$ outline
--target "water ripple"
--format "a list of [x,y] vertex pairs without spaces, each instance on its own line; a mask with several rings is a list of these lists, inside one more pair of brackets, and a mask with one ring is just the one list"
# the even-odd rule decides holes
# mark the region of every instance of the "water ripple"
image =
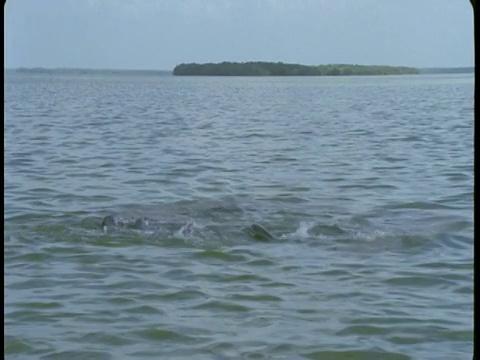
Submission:
[[[473,343],[473,77],[464,75],[438,76],[283,78],[186,78],[118,74],[34,75],[13,73],[5,77],[4,226],[5,358],[78,359],[166,358],[225,359],[371,359],[456,359],[472,357]],[[99,226],[106,215],[150,219],[146,229],[116,228],[104,230]],[[263,226],[273,237],[268,241],[258,241],[247,231],[254,223]]]

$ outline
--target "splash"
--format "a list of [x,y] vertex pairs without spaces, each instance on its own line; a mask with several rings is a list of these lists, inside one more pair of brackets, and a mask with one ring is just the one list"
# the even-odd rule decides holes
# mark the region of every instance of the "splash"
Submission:
[[200,227],[193,219],[189,219],[191,220],[189,221],[178,230],[174,233],[174,236],[184,239],[186,239],[192,236],[194,232],[195,229],[199,229]]
[[315,223],[311,222],[301,221],[299,225],[299,226],[293,234],[292,232],[292,236],[299,238],[308,238],[312,235],[310,235],[310,231],[315,225]]

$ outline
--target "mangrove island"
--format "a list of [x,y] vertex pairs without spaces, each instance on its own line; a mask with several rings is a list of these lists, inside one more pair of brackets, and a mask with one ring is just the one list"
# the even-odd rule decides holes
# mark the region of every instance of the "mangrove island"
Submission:
[[220,63],[208,63],[200,64],[194,63],[177,65],[173,71],[173,75],[184,76],[338,76],[361,75],[390,75],[417,74],[420,72],[415,68],[402,66],[398,67],[394,66],[372,65],[340,64],[333,64],[313,66],[297,64],[290,64],[279,62],[224,62]]

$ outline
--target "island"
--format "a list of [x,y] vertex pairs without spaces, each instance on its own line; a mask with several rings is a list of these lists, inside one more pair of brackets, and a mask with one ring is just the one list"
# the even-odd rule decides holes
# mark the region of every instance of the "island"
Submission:
[[338,76],[361,75],[392,75],[415,74],[419,73],[418,69],[411,67],[401,66],[367,65],[345,64],[333,64],[313,66],[309,65],[291,64],[280,62],[223,62],[221,63],[202,63],[204,64],[191,63],[187,64],[183,63],[176,66],[173,71],[173,75],[182,76]]

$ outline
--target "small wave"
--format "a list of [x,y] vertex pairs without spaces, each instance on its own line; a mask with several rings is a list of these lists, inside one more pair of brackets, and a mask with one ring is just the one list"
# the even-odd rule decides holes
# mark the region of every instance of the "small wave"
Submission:
[[223,301],[215,300],[211,300],[195,307],[197,309],[210,310],[216,313],[221,312],[219,313],[232,312],[247,312],[252,310],[252,308],[232,302]]
[[408,356],[398,353],[384,351],[372,350],[361,350],[329,351],[321,350],[323,351],[318,351],[304,354],[305,357],[309,359],[374,359],[397,360],[408,360],[412,358]]
[[226,262],[236,262],[249,260],[244,256],[242,255],[236,255],[228,253],[223,251],[217,250],[206,250],[198,253],[193,254],[193,258],[207,259],[220,260]]
[[151,328],[139,331],[132,335],[140,337],[143,340],[147,340],[158,341],[162,342],[169,341],[185,343],[194,340],[194,338],[185,335],[178,332],[165,329],[155,328]]
[[280,302],[284,300],[280,297],[276,296],[267,294],[256,294],[252,295],[242,294],[235,294],[230,297],[231,300],[240,301],[245,301],[262,303],[267,302]]
[[429,210],[452,209],[456,209],[456,207],[442,204],[439,202],[437,202],[413,201],[415,202],[408,202],[391,205],[384,208],[389,209],[395,210],[398,209],[414,209]]
[[43,356],[42,359],[52,359],[50,360],[59,359],[88,359],[111,360],[114,358],[108,352],[102,351],[80,350],[69,350],[67,351],[55,351]]

